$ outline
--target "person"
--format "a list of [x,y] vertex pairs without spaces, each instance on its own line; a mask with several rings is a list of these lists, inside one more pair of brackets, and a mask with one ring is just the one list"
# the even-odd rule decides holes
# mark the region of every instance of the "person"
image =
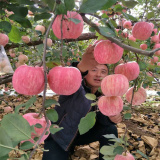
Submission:
[[[60,95],[59,98],[59,102],[60,106],[55,106],[55,110],[57,111],[59,117],[56,123],[59,127],[63,127],[63,129],[58,132],[54,134],[50,134],[48,138],[44,141],[44,147],[45,151],[43,152],[43,156],[42,160],[68,160],[70,156],[74,151],[75,146],[88,144],[99,140],[100,145],[99,149],[100,148],[105,145],[109,145],[115,142],[110,141],[102,135],[109,134],[113,134],[118,137],[117,128],[115,124],[121,122],[122,119],[121,114],[114,116],[108,117],[104,115],[99,111],[97,110],[97,106],[91,106],[92,101],[86,98],[85,95],[87,93],[92,93],[96,95],[97,99],[102,95],[98,90],[101,84],[101,80],[108,75],[108,69],[107,65],[97,63],[94,58],[93,51],[95,46],[90,45],[86,50],[82,57],[82,59],[79,63],[75,62],[71,65],[77,68],[81,71],[83,79],[82,84],[77,92],[73,94],[68,96]],[[87,133],[80,135],[78,128],[81,118],[86,116],[90,111],[96,111],[96,120],[95,124]],[[102,160],[103,155],[99,152],[99,160]]]

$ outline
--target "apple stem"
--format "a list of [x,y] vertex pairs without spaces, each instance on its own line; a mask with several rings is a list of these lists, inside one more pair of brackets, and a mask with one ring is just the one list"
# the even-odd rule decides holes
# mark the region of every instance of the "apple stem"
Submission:
[[62,15],[61,24],[60,28],[61,26],[61,43],[60,54],[60,58],[61,66],[64,67],[65,66],[62,53],[63,51],[63,33],[62,28],[64,17],[64,15]]
[[[47,79],[47,74],[46,63],[45,59],[46,61],[46,56],[47,42],[47,38],[49,34],[50,29],[54,21],[57,16],[58,15],[55,15],[50,23],[48,28],[46,32],[44,44],[44,48],[43,59],[43,64],[44,74],[45,84],[43,92],[43,98],[42,107],[40,112],[38,116],[39,118],[43,112],[45,119],[47,123],[47,125],[40,137],[36,144],[35,145],[34,149],[33,150],[30,155],[29,160],[31,160],[32,157],[34,153],[38,147],[38,146],[40,142],[40,141],[45,134],[48,129],[50,125],[48,117],[46,116],[45,107],[46,96],[47,84],[48,80]],[[53,12],[55,11],[56,5],[56,3],[53,8]]]

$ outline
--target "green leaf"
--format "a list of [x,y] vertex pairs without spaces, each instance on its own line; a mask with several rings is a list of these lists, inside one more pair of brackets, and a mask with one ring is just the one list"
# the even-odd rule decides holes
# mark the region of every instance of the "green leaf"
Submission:
[[37,14],[35,15],[34,20],[36,21],[44,19],[48,19],[53,15],[49,13],[44,12],[46,13]]
[[131,107],[129,106],[123,106],[123,110],[131,110]]
[[56,11],[55,10],[56,14],[61,15],[59,14],[63,14],[67,15],[67,10],[64,4],[62,3],[61,2],[58,6],[57,4]]
[[131,0],[127,0],[129,1],[122,0],[122,3],[123,5],[128,7],[129,8],[133,8],[139,3],[137,1]]
[[1,157],[5,156],[12,150],[13,144],[12,146],[12,141],[8,134],[7,133],[4,128],[3,129],[1,125],[0,128],[0,150],[1,154],[0,155],[0,160],[1,158]]
[[0,159],[3,160],[8,160],[9,156],[8,154],[6,155],[1,157],[1,156],[0,154]]
[[81,118],[80,123],[78,126],[78,127],[80,134],[81,135],[87,132],[94,126],[96,121],[95,116],[96,118],[96,113],[94,112],[90,112],[83,118]]
[[19,29],[14,26],[12,26],[11,32],[8,34],[9,38],[9,40],[15,43],[17,43],[21,41],[21,37]]
[[42,0],[50,9],[52,11],[55,4],[56,3],[55,0]]
[[114,160],[115,154],[114,156],[110,156],[107,155],[103,156],[103,159],[106,160]]
[[104,6],[103,4],[103,8],[102,6],[101,10],[105,10],[109,8],[115,4],[118,0],[108,0],[105,4]]
[[147,66],[147,64],[145,62],[139,61],[138,62],[140,69],[140,71],[146,70]]
[[33,5],[35,3],[29,0],[17,0],[15,1],[20,4],[24,4],[27,5],[25,4],[29,5]]
[[33,148],[34,144],[29,141],[25,141],[25,142],[21,144],[20,149],[23,150],[27,150]]
[[23,107],[25,107],[25,111],[24,112],[28,109],[30,108],[28,107],[30,107],[34,104],[36,100],[36,96],[34,96],[26,102],[15,107],[15,113],[18,113],[20,108]]
[[97,105],[97,102],[93,102],[95,103],[91,103],[91,106],[93,106]]
[[116,154],[120,154],[121,155],[123,153],[124,149],[122,146],[117,146],[114,150],[113,152]]
[[59,127],[59,126],[53,124],[53,125],[50,126],[50,129],[49,129],[52,134],[54,134],[59,131],[63,129],[63,127]]
[[104,155],[115,155],[115,153],[113,152],[115,148],[113,145],[111,146],[102,146],[100,150],[100,153]]
[[52,109],[50,109],[46,111],[46,114],[49,120],[53,121],[51,122],[56,122],[58,119],[58,112],[57,114],[56,110]]
[[106,137],[104,138],[113,139],[117,139],[117,137],[113,134],[107,134],[102,136]]
[[133,47],[136,48],[140,49],[140,48],[139,44],[133,41],[128,39],[128,44]]
[[32,26],[31,22],[27,19],[22,17],[20,17],[16,15],[12,14],[14,15],[9,16],[9,18],[13,20],[22,25],[22,27],[27,28],[31,28]]
[[12,27],[10,23],[6,21],[1,21],[0,24],[0,29],[1,29],[6,32],[9,33],[10,32]]
[[38,123],[37,122],[34,126],[37,128],[42,128],[42,125]]
[[90,100],[96,100],[96,95],[91,93],[87,93],[86,95],[85,93],[85,97]]
[[115,12],[121,12],[123,9],[122,5],[118,4],[119,5],[115,5],[113,9],[114,9]]
[[9,114],[5,115],[3,119],[2,120],[1,125],[5,130],[9,136],[10,136],[12,140],[17,141],[19,141],[31,139],[31,128],[27,120],[22,117],[22,116],[15,113],[13,114]]
[[133,17],[133,16],[128,14],[124,12],[121,13],[125,16],[126,19],[134,21],[138,21],[137,18]]
[[126,113],[125,115],[124,113],[124,118],[127,119],[131,119],[132,116],[131,113]]
[[149,19],[153,17],[155,17],[155,16],[154,12],[149,12],[149,14],[148,12],[146,16],[148,20]]
[[56,100],[52,99],[47,99],[45,102],[45,108],[47,108],[54,104],[56,105],[60,105]]
[[76,24],[80,23],[81,21],[79,19],[71,18],[67,18],[69,19]]
[[74,8],[75,4],[75,0],[65,0],[64,2],[67,10],[70,11]]
[[158,95],[160,95],[160,92],[157,92]]
[[83,0],[83,2],[81,6],[80,5],[80,9],[79,12],[84,13],[93,13],[99,10],[101,10],[101,8],[109,1],[107,0],[99,0],[97,4],[97,0]]
[[146,155],[139,150],[137,150],[137,154],[138,153],[142,156],[148,160],[150,159],[146,156],[148,155]]
[[111,23],[114,27],[115,29],[117,26],[117,25],[114,19],[113,21],[112,18],[110,21]]
[[115,37],[116,36],[115,32],[108,27],[107,26],[105,27],[98,27],[100,31],[101,34],[106,37]]
[[[11,5],[7,8],[15,13],[13,14],[19,17],[24,18],[27,16],[28,12],[28,11],[27,7],[21,7],[13,5]],[[9,16],[9,18],[10,18],[10,17]]]

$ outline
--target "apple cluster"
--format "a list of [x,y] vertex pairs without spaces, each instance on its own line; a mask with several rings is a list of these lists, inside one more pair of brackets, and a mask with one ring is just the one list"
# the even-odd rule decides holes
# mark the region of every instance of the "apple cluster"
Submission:
[[[100,97],[98,101],[98,105],[99,109],[104,115],[109,116],[113,116],[119,114],[123,109],[123,102],[121,98],[125,93],[126,97],[126,99],[130,104],[132,99],[132,105],[139,105],[145,101],[146,99],[146,92],[144,88],[142,87],[137,90],[134,94],[133,99],[132,98],[133,91],[133,87],[129,88],[129,81],[135,80],[139,75],[140,71],[140,69],[138,63],[134,61],[130,61],[130,62],[121,63],[116,66],[114,70],[114,74],[108,75],[103,79],[101,85],[101,89],[104,95],[104,96]],[[101,64],[114,64],[118,62],[119,62],[122,57],[123,53],[123,49],[117,45],[108,40],[101,40],[95,43],[95,45],[96,45],[94,49],[94,56],[96,61]]]

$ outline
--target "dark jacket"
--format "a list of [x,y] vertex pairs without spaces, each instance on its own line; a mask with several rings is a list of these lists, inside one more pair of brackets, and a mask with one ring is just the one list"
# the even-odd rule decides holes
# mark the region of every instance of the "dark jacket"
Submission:
[[[91,106],[92,100],[88,100],[85,96],[86,93],[91,93],[91,89],[86,86],[83,79],[82,84],[77,92],[71,95],[67,96],[61,95],[59,98],[59,102],[60,106],[56,106],[55,109],[57,112],[59,116],[59,118],[56,124],[63,128],[65,128],[60,131],[54,134],[55,135],[51,134],[52,138],[65,150],[67,151],[68,150],[70,145],[73,141],[78,132],[78,126],[80,121],[82,117],[85,117],[87,113],[96,109],[97,109],[97,106]],[[105,125],[105,126],[113,124],[109,119],[108,117],[104,115],[100,112],[97,112],[96,115],[96,120],[103,125]],[[98,97],[101,95],[97,90],[96,95]]]

